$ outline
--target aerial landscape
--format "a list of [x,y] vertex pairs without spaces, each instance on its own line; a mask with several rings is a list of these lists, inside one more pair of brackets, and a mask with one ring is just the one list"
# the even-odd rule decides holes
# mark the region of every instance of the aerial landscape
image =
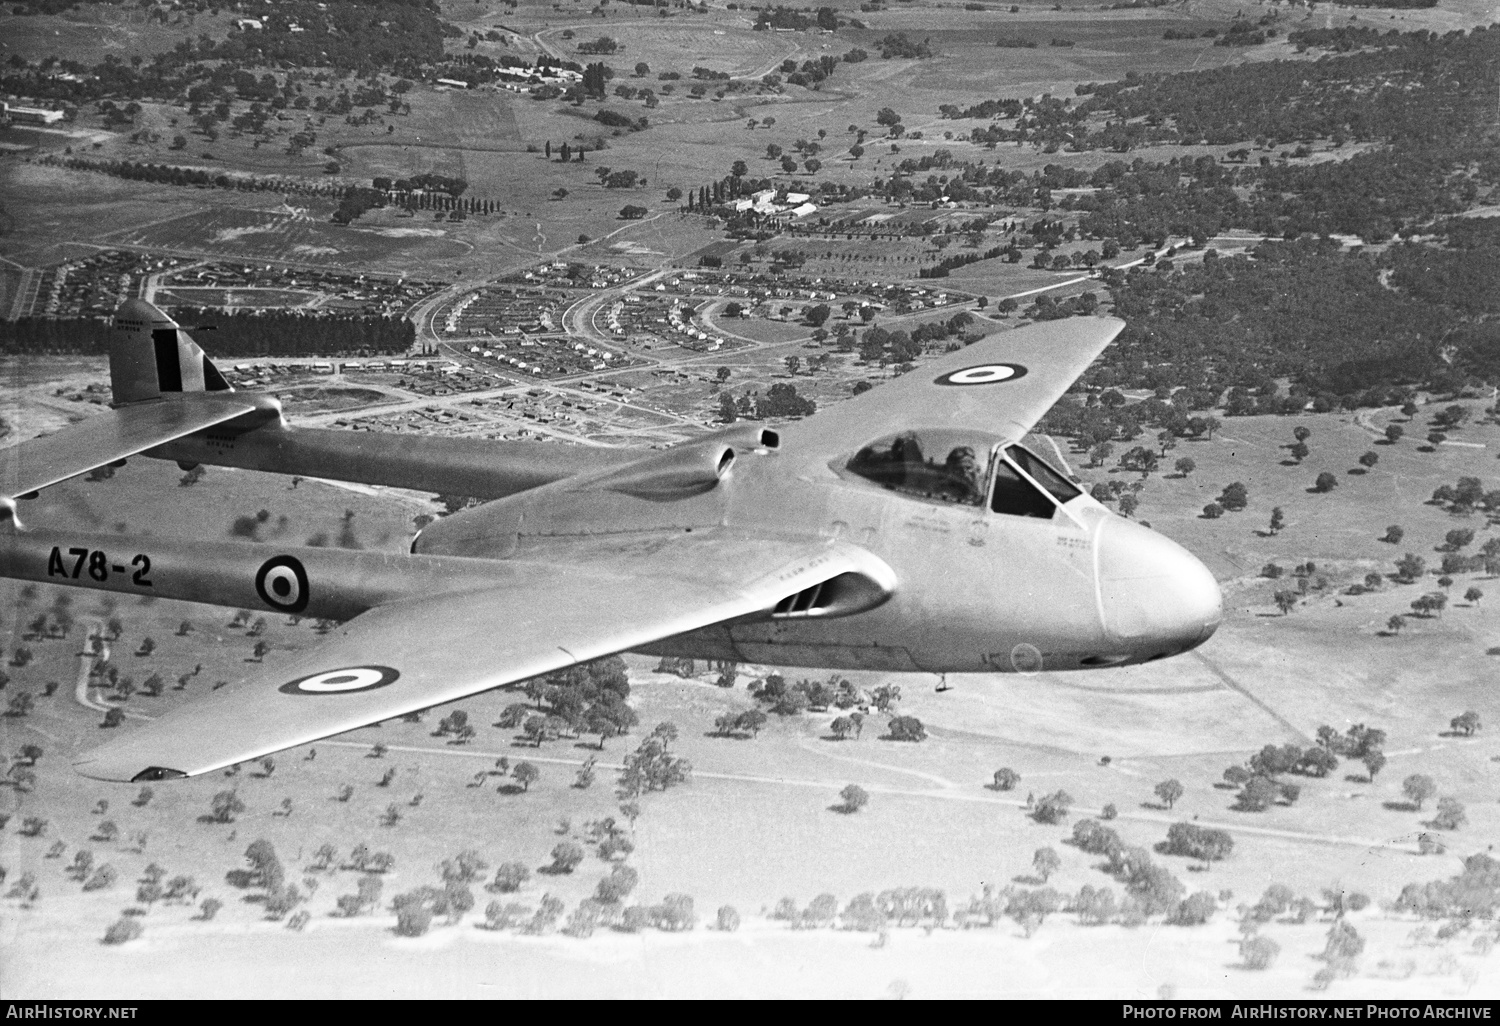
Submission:
[[[0,996],[8,998],[721,998],[1500,999],[1500,268],[1500,6],[1476,0],[849,0],[813,7],[699,0],[3,0],[0,27],[0,453],[94,437],[170,392],[228,410],[41,480],[22,458],[0,460]],[[1106,540],[1170,560],[1108,593]],[[1069,645],[1075,611],[1120,645]],[[123,354],[138,336],[153,385],[145,395]],[[133,762],[147,739],[198,763]],[[468,524],[499,524],[508,541],[482,554]],[[1009,479],[1043,510],[1003,506]]]

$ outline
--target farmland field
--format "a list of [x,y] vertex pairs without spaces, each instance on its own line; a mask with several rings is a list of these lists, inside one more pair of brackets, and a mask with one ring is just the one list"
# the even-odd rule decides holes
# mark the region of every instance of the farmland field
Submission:
[[[621,45],[615,59],[629,67],[643,60],[654,69],[690,71],[694,67],[701,66],[736,76],[757,77],[768,72],[799,50],[799,37],[772,33],[747,32],[743,28],[661,25],[648,23],[643,25],[600,26],[600,34],[608,34]],[[544,42],[565,50],[572,47],[560,39],[560,29],[539,34]],[[586,29],[578,31],[574,43],[584,42],[594,37]]]
[[[1397,902],[1407,885],[1447,879],[1500,840],[1497,665],[1500,646],[1500,520],[1494,297],[1482,288],[1497,253],[1443,219],[1496,209],[1493,69],[1427,62],[1358,77],[1405,58],[1384,32],[1469,30],[1495,19],[1492,3],[1452,0],[1418,10],[1238,2],[1107,9],[1088,2],[841,4],[837,30],[752,30],[759,9],[538,0],[445,0],[426,56],[315,67],[262,58],[245,12],[82,3],[54,16],[6,11],[0,54],[17,100],[65,111],[54,129],[0,128],[0,444],[7,446],[106,414],[109,368],[50,319],[86,325],[131,294],[169,306],[329,315],[352,342],[226,372],[279,401],[293,426],[530,441],[541,465],[563,445],[663,449],[720,429],[744,431],[774,387],[827,407],[925,368],[943,353],[1031,321],[1120,311],[1159,336],[1124,335],[1076,389],[1078,433],[1029,439],[1118,512],[1182,544],[1210,568],[1224,594],[1225,622],[1201,648],[1150,665],[1068,674],[847,674],[867,718],[835,729],[846,709],[755,697],[768,675],[832,681],[830,671],[755,665],[682,667],[627,652],[633,729],[603,741],[554,711],[546,692],[516,684],[192,779],[126,786],[79,777],[73,754],[231,681],[283,668],[340,629],[333,621],[0,582],[0,973],[6,997],[976,997],[1500,998],[1494,917],[1418,914]],[[362,484],[130,458],[15,503],[21,528],[213,540],[273,553],[303,545],[405,555],[417,530],[466,499]],[[1295,257],[1424,308],[1404,330],[1376,322],[1343,362],[1304,371],[1295,359],[1325,341],[1284,322],[1252,358],[1222,340],[1295,290],[1235,312],[1213,295],[1207,253],[1237,273]],[[1230,113],[1152,90],[1155,75],[1272,63],[1245,117],[1328,108],[1327,118],[1219,134]],[[1140,925],[1121,907],[1089,926],[1084,888],[1146,894],[1135,859],[1149,856],[1209,919],[1189,928],[1177,897]],[[656,725],[689,779],[627,800],[619,768]],[[848,909],[857,896],[917,887],[941,890],[941,911],[868,928]],[[1250,776],[1278,790],[1258,812],[1238,782],[1273,745],[1328,752],[1337,766]],[[1449,88],[1406,165],[1364,108],[1402,115]],[[467,888],[419,937],[399,936],[396,898]],[[1165,840],[1174,823],[1226,830],[1224,858],[1188,859]],[[616,866],[639,876],[598,929],[578,926]],[[1364,345],[1433,351],[1429,370],[1401,377],[1365,358]],[[540,909],[548,895],[567,907],[561,918],[492,929],[490,902]],[[295,893],[245,874],[247,847],[270,842]],[[410,317],[392,344],[364,342],[357,314],[382,310]],[[1072,831],[1089,818],[1119,833],[1113,855],[1086,853]],[[1074,119],[1094,84],[1120,82],[1121,107]],[[1318,732],[1384,731],[1376,762]],[[495,68],[540,60],[532,93],[501,88]],[[1262,924],[1251,906],[1275,884],[1302,900]],[[1257,933],[1281,946],[1267,969],[1251,969],[1238,945]],[[234,58],[171,55],[202,37],[246,47]],[[889,413],[893,432],[948,413],[911,403]],[[1328,940],[1348,927],[1366,946],[1357,959],[1327,958]],[[661,908],[690,896],[696,929],[668,929]],[[1317,72],[1350,55],[1351,78],[1316,91]],[[1245,396],[1302,412],[1231,417]],[[157,876],[192,878],[191,901],[152,890]],[[1022,102],[972,119],[941,115],[996,99]],[[993,252],[938,279],[917,276],[945,260]],[[121,917],[144,927],[138,940],[100,942]],[[923,741],[894,740],[895,715],[920,719]],[[693,311],[693,345],[677,345],[672,311]],[[1204,329],[1168,352],[1162,338],[1193,317]],[[115,877],[86,891],[79,853]],[[512,861],[527,875],[514,892],[490,879]],[[460,882],[450,864],[462,851],[486,866]],[[972,897],[1010,911],[977,928]],[[1231,29],[1269,32],[1251,45],[1217,45]],[[1049,823],[1038,800],[1061,794],[1067,812]],[[1442,498],[1463,477],[1483,502]],[[474,645],[511,625],[475,621]],[[751,710],[767,714],[757,728],[723,726]],[[863,809],[841,804],[850,783],[868,792]]]
[[157,293],[156,302],[163,305],[214,307],[296,307],[309,305],[318,298],[316,293],[264,288],[224,289],[200,287],[175,286]]
[[341,227],[303,217],[253,210],[221,210],[189,215],[115,233],[112,242],[163,251],[245,258],[290,259],[309,264],[331,264],[388,269],[417,268],[422,260],[441,260],[469,252],[469,244],[448,238],[446,229],[425,226]]

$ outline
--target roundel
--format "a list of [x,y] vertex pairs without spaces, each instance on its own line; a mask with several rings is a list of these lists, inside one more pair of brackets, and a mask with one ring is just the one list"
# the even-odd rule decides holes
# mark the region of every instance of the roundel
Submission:
[[286,694],[340,694],[372,690],[388,685],[400,677],[399,671],[389,667],[376,665],[346,667],[325,671],[286,682],[277,690]]
[[282,612],[299,613],[307,607],[310,596],[309,581],[304,567],[296,558],[288,556],[278,556],[266,561],[256,573],[255,585],[258,596],[270,607]]
[[1004,363],[991,363],[972,366],[949,372],[936,378],[934,383],[940,385],[959,386],[984,385],[1016,380],[1027,375],[1027,367],[1018,364]]

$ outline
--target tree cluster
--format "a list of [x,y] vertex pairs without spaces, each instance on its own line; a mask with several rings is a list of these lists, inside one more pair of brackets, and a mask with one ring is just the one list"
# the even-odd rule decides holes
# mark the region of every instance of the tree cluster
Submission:
[[1234,844],[1232,836],[1225,830],[1204,827],[1188,822],[1178,822],[1169,827],[1167,838],[1161,850],[1164,854],[1184,856],[1200,860],[1206,866],[1212,862],[1224,859],[1232,852]]
[[620,794],[633,798],[650,791],[664,791],[674,785],[689,782],[691,774],[691,764],[686,758],[672,754],[668,749],[669,738],[676,735],[675,727],[669,736],[658,727],[656,732],[644,739],[635,751],[626,757],[618,782]]
[[544,710],[545,715],[534,715],[528,706],[516,702],[505,708],[497,725],[507,729],[521,728],[534,743],[560,736],[564,731],[599,735],[601,749],[606,739],[627,733],[637,722],[637,716],[628,703],[630,688],[628,672],[623,660],[616,656],[593,661],[530,680],[525,684],[525,692],[530,701]]
[[1467,920],[1471,919],[1490,920],[1500,911],[1500,862],[1488,854],[1480,853],[1464,859],[1462,872],[1451,878],[1426,884],[1412,883],[1405,886],[1397,900],[1397,908],[1430,919],[1457,917]]

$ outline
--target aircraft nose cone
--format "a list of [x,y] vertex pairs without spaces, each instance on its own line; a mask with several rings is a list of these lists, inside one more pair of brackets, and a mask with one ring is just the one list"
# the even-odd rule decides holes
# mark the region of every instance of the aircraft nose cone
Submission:
[[1216,580],[1202,562],[1177,543],[1151,530],[1120,518],[1111,518],[1102,525],[1098,542],[1098,584],[1104,629],[1112,636],[1135,647],[1159,646],[1163,653],[1184,651],[1202,643],[1214,633],[1222,619],[1222,596]]

